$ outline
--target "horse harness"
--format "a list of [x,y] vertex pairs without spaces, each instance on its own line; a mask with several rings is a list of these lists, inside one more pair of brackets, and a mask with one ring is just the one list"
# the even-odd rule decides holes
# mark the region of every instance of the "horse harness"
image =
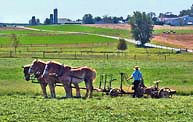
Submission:
[[[65,74],[64,67],[65,66],[61,66],[59,70],[59,73],[57,74],[56,75],[57,78],[63,76],[64,72]],[[74,75],[72,75],[74,74],[70,72],[69,77],[70,75],[70,81],[72,84],[73,78],[74,78],[82,80],[83,80],[85,79]]]

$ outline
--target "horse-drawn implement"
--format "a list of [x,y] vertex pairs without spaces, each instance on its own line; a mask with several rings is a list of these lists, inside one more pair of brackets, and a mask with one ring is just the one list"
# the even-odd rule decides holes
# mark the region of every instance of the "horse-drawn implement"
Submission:
[[[102,92],[106,93],[106,95],[109,95],[113,97],[125,95],[131,95],[135,92],[128,90],[130,91],[125,91],[123,88],[123,82],[127,80],[127,78],[128,78],[126,73],[120,73],[120,87],[118,88],[114,88],[110,87],[112,86],[112,81],[117,80],[112,78],[112,75],[110,75],[110,79],[108,82],[107,80],[109,75],[104,75],[104,76],[102,75],[100,79],[103,79],[101,80],[100,81],[99,90],[100,88]],[[155,85],[151,87],[145,87],[142,82],[141,84],[140,84],[137,90],[137,97],[144,97],[149,96],[153,98],[171,98],[174,93],[175,95],[176,91],[166,87],[160,88],[159,89],[159,85],[160,81],[154,81]],[[104,86],[102,89],[101,86],[102,82],[104,82]],[[106,84],[109,84],[108,88],[107,86],[106,88]],[[102,80],[105,79],[104,81]]]
[[[119,81],[117,79],[113,78],[113,74],[101,74],[100,76],[100,80],[98,88],[93,88],[93,90],[97,92],[101,92],[104,95],[111,95],[109,96],[114,97],[126,95],[133,95],[134,92],[130,90],[128,91],[127,91],[123,89],[123,85],[124,83],[127,79],[128,78],[126,73],[120,73],[120,84],[119,88],[113,88],[112,86],[113,82]],[[176,92],[176,91],[166,87],[160,88],[159,89],[159,85],[160,81],[155,81],[154,83],[155,85],[151,87],[145,87],[145,86],[140,84],[137,90],[137,97],[146,97],[150,96],[152,98],[171,98]],[[34,78],[32,77],[31,76],[32,83],[38,83],[40,82],[36,82]],[[58,86],[63,87],[63,84],[59,83],[56,83],[55,86]],[[80,87],[80,89],[84,90],[87,88],[83,87]],[[72,88],[76,88],[77,87],[71,86]],[[131,87],[130,85],[129,88]]]

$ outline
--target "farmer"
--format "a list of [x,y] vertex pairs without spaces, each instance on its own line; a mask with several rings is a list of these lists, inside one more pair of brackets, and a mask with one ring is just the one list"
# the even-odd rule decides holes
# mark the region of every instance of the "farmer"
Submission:
[[134,92],[133,97],[134,99],[137,95],[137,89],[140,83],[142,83],[143,86],[144,84],[143,85],[143,80],[142,73],[138,70],[140,70],[139,66],[135,66],[134,68],[134,72],[132,74],[128,79],[128,80],[133,79],[134,79],[133,85],[135,86],[133,88]]

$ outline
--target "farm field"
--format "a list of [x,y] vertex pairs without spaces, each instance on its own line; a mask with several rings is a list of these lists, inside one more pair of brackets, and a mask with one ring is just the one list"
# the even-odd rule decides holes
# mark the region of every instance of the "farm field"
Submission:
[[135,99],[128,97],[122,97],[114,98],[106,97],[102,96],[91,99],[84,100],[80,99],[44,99],[39,96],[21,95],[15,95],[11,96],[0,96],[0,121],[18,121],[22,122],[27,121],[69,121],[73,122],[94,121],[129,121],[133,122],[138,121],[154,121],[158,122],[165,121],[172,121],[170,122],[183,121],[190,122],[192,121],[193,105],[192,101],[193,101],[192,97],[188,97],[178,96],[171,99]]
[[67,32],[83,32],[90,33],[99,34],[106,35],[115,36],[127,38],[131,38],[131,35],[128,30],[117,29],[103,28],[92,27],[79,25],[58,25],[48,26],[50,25],[46,26],[45,25],[43,26],[35,26],[31,27],[34,28],[44,30],[62,31]]
[[193,34],[180,34],[182,35],[175,34],[169,35],[171,34],[161,34],[163,35],[158,35],[153,38],[154,41],[153,42],[158,44],[167,45],[172,47],[173,46],[181,48],[193,49]]
[[[193,121],[192,117],[193,113],[193,85],[192,87],[193,79],[192,75],[193,71],[193,54],[189,53],[184,53],[178,54],[174,51],[151,48],[137,48],[135,45],[128,43],[128,49],[125,51],[118,51],[117,48],[118,40],[91,35],[81,34],[74,34],[60,33],[58,32],[52,33],[37,31],[6,29],[0,30],[0,113],[0,121],[149,121]],[[104,96],[100,93],[94,92],[93,98],[89,99],[67,99],[61,98],[65,95],[63,87],[57,87],[57,99],[44,99],[39,85],[24,80],[23,72],[21,67],[32,62],[36,57],[45,61],[54,60],[74,67],[87,65],[88,66],[96,69],[97,73],[97,77],[94,83],[95,88],[99,87],[100,75],[103,74],[113,74],[113,77],[118,80],[113,82],[113,87],[119,88],[120,82],[120,73],[123,72],[129,75],[133,72],[133,66],[138,65],[140,66],[147,86],[152,86],[154,81],[161,80],[160,87],[168,87],[177,90],[177,95],[170,99],[152,99],[150,98],[134,99],[129,96],[125,96],[114,98],[108,96]],[[108,35],[121,36],[130,38],[129,33],[126,36],[126,30],[122,31],[111,29],[99,29],[77,25],[70,26],[70,25],[65,26],[37,26],[36,28],[68,32],[85,32]],[[11,33],[16,34],[20,41],[15,53],[10,38]],[[128,90],[132,83],[132,80],[124,83],[124,90]],[[81,92],[83,96],[86,92],[82,90]],[[84,83],[79,84],[84,87]],[[49,92],[49,86],[46,91]]]
[[[37,26],[32,28],[35,28],[45,30],[54,30],[68,32],[73,32],[73,31],[77,32],[81,32],[94,33],[108,35],[112,36],[116,36],[124,38],[131,38],[131,34],[129,30],[131,29],[130,26],[131,25],[123,24],[87,24],[85,25],[76,25],[70,26],[72,25],[53,26]],[[186,37],[191,36],[193,33],[193,26],[178,27],[166,26],[154,26],[154,30],[153,34],[156,36],[152,38],[153,42],[153,43],[161,45],[169,46],[173,47],[177,47],[192,49],[192,47],[193,41],[189,39],[187,41],[187,38],[178,38],[177,42],[176,40],[172,41],[170,37],[173,36],[177,35],[183,37],[183,36]],[[174,34],[168,34],[168,36],[162,36],[164,35],[163,33],[169,31],[173,31],[176,33]],[[164,40],[168,40],[167,42]],[[166,39],[163,39],[164,38]]]
[[[84,24],[84,26],[94,27],[103,28],[118,29],[126,30],[131,29],[131,26],[128,24]],[[193,26],[162,26],[154,25],[154,29],[157,30],[164,30],[162,29],[171,30],[169,29],[176,30],[192,30],[193,28]]]
[[[161,86],[172,88],[176,90],[178,95],[173,97],[172,99],[152,99],[150,98],[134,99],[129,96],[125,96],[114,98],[107,96],[102,96],[102,93],[94,92],[94,95],[92,99],[66,99],[62,98],[65,94],[62,87],[56,89],[57,99],[43,99],[40,87],[38,84],[33,84],[24,80],[21,66],[27,64],[31,63],[32,59],[30,58],[23,59],[13,58],[0,58],[0,92],[0,120],[5,121],[26,121],[26,119],[30,121],[60,121],[64,120],[69,121],[112,121],[110,120],[119,121],[164,121],[175,121],[179,120],[192,121],[192,116],[193,98],[191,95],[193,94],[192,87],[192,69],[193,65],[192,62],[176,62],[136,61],[127,61],[119,60],[115,61],[89,60],[55,60],[67,65],[78,66],[86,65],[95,68],[97,72],[97,78],[94,84],[95,87],[98,87],[100,74],[105,73],[113,74],[116,79],[120,79],[119,72],[125,72],[129,74],[133,72],[132,65],[140,64],[145,80],[145,84],[149,86],[152,85],[154,80],[162,80]],[[124,82],[124,89],[127,90],[132,81],[128,82]],[[120,81],[116,80],[113,84],[113,87],[119,88]],[[84,86],[84,82],[79,85]],[[46,91],[50,91],[48,87]],[[84,95],[84,91],[80,91]]]

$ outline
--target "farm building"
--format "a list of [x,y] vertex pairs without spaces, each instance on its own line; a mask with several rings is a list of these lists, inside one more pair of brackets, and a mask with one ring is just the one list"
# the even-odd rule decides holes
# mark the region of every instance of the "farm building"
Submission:
[[193,17],[191,17],[188,15],[185,16],[173,18],[168,18],[162,17],[164,18],[160,18],[160,21],[164,23],[165,24],[175,26],[180,26],[189,25],[193,25]]
[[69,19],[65,18],[59,18],[58,20],[58,24],[82,24],[82,21],[73,21]]

